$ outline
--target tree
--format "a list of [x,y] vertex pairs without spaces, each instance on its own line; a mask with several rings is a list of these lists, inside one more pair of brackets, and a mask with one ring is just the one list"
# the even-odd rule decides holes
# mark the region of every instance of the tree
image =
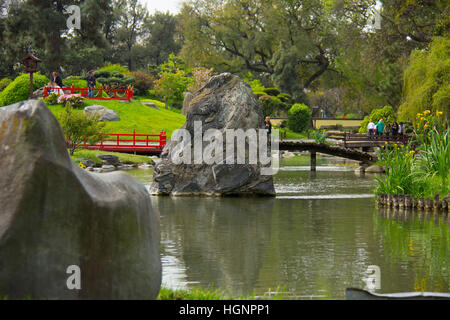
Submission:
[[147,35],[145,40],[147,53],[151,64],[159,65],[166,61],[171,53],[178,54],[181,48],[181,38],[178,32],[178,23],[177,18],[169,13],[156,12],[147,19],[143,27]]
[[312,89],[318,85],[318,80],[328,73],[337,73],[334,69],[334,59],[338,53],[339,35],[347,29],[356,29],[360,31],[364,28],[367,18],[366,12],[375,1],[335,1],[344,5],[336,5],[334,1],[310,0],[303,1],[281,0],[230,0],[226,1],[194,0],[184,5],[181,15],[181,22],[185,35],[184,46],[181,53],[182,57],[191,65],[201,64],[212,67],[219,71],[228,71],[244,74],[250,71],[265,79],[271,80],[284,91],[294,96],[298,102],[304,99],[304,89]]
[[67,103],[64,110],[60,116],[59,119],[60,124],[66,139],[69,143],[70,154],[73,155],[83,142],[86,141],[93,144],[99,140],[105,123],[99,121],[100,114],[94,115],[96,114],[87,115],[82,112],[75,112],[70,103]]
[[450,70],[450,39],[442,37],[436,37],[430,44],[429,50],[418,50],[413,52],[410,57],[409,62],[404,74],[404,98],[399,110],[400,116],[405,120],[414,120],[417,113],[431,108],[435,111],[439,111],[444,112],[444,118],[449,118],[450,112],[450,82],[449,78]]
[[140,40],[143,35],[143,27],[144,23],[148,17],[148,12],[138,0],[128,0],[121,3],[123,10],[119,20],[119,24],[116,32],[114,46],[114,52],[113,61],[126,63],[129,70],[136,70],[136,58],[143,54],[143,46]]

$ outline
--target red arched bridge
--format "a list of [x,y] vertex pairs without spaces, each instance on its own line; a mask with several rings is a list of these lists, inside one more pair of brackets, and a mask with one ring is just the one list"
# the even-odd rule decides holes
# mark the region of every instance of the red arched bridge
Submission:
[[165,131],[161,131],[161,133],[157,135],[145,134],[136,134],[134,130],[132,134],[116,134],[110,133],[101,135],[99,139],[90,139],[86,140],[81,144],[79,146],[85,149],[118,152],[141,154],[160,154],[166,144],[167,140]]

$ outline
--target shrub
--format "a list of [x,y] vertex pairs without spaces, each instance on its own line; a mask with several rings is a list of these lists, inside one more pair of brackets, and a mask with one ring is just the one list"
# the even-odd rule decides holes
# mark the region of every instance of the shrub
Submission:
[[264,95],[259,98],[260,103],[262,107],[264,115],[267,116],[271,116],[277,112],[283,109],[285,105],[284,104],[281,100],[276,97],[271,96],[267,95]]
[[304,104],[294,104],[290,109],[288,113],[288,128],[293,131],[299,133],[303,131],[307,128],[310,123],[311,119],[311,112],[308,106]]
[[260,91],[256,92],[253,93],[259,98],[263,96],[267,96],[268,95],[264,92]]
[[130,72],[127,68],[122,66],[118,64],[109,64],[100,68],[96,71],[96,75],[98,71],[108,71],[111,73],[114,71],[116,71],[123,74],[129,74]]
[[277,96],[281,93],[279,89],[275,88],[265,88],[263,91],[268,95],[273,96]]
[[124,76],[121,72],[117,71],[112,71],[111,74],[112,77],[117,78],[123,78]]
[[291,101],[292,97],[290,94],[286,93],[280,93],[277,97],[283,102],[287,102]]
[[43,99],[44,103],[48,105],[54,105],[58,104],[58,100],[59,96],[58,93],[53,92],[47,97]]
[[[132,77],[135,81],[134,82],[134,86],[136,95],[145,95],[146,93],[153,85],[154,78],[150,75],[144,71],[136,71],[131,73]],[[131,84],[133,83],[129,83],[127,84]]]
[[63,81],[65,86],[68,87],[81,88],[86,88],[87,86],[87,81],[77,77],[78,78],[64,79],[64,81]]
[[71,104],[68,102],[65,109],[59,117],[59,121],[64,134],[67,141],[69,141],[69,148],[71,156],[79,147],[79,145],[86,141],[93,143],[97,142],[99,139],[105,124],[99,121],[98,119],[101,115],[87,115],[82,112],[75,112]]
[[98,78],[109,78],[111,77],[111,73],[109,71],[105,70],[97,70],[95,73],[95,77]]
[[315,130],[314,133],[313,138],[316,143],[322,144],[326,143],[326,138],[328,137],[328,133],[324,130]]
[[99,84],[104,84],[108,83],[109,79],[110,78],[100,77],[98,78],[96,78],[96,82],[101,83]]
[[[28,99],[29,95],[29,86],[30,82],[29,78],[29,74],[21,74],[12,81],[0,94],[0,106],[10,105],[11,104]],[[49,83],[49,79],[45,76],[38,72],[33,75],[33,90],[39,89]]]
[[0,92],[4,90],[12,81],[12,80],[8,78],[4,78],[0,80]]
[[78,108],[84,106],[84,98],[79,94],[63,94],[58,97],[58,101],[57,99],[58,104],[62,104],[66,107],[69,103],[72,107]]
[[192,78],[187,76],[184,70],[178,69],[176,73],[168,72],[162,72],[160,75],[160,79],[155,82],[155,87],[154,89],[157,96],[163,98],[167,105],[168,105],[180,108],[184,99],[184,93],[192,80]]
[[128,85],[133,85],[136,81],[135,77],[131,76],[127,76],[123,78],[123,82]]

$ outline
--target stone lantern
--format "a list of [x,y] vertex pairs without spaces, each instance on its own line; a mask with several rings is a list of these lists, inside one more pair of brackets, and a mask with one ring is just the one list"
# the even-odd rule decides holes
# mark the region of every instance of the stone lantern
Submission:
[[33,99],[33,73],[37,72],[38,64],[41,60],[35,56],[34,55],[30,47],[28,51],[28,55],[21,60],[25,67],[25,72],[29,72],[30,74],[30,94],[29,99]]

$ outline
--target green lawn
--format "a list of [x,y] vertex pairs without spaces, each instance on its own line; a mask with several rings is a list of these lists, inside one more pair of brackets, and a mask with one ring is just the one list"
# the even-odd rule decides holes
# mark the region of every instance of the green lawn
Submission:
[[[144,105],[139,101],[134,100],[131,102],[109,101],[86,100],[86,105],[92,105],[96,104],[104,106],[109,109],[116,111],[121,121],[106,122],[105,131],[107,133],[132,133],[134,129],[137,134],[159,134],[161,130],[166,130],[169,139],[173,132],[185,123],[185,116],[175,112],[161,108],[157,110]],[[56,116],[64,110],[63,105],[53,105],[48,107]],[[76,112],[82,112],[84,108],[79,108]]]
[[95,155],[99,154],[103,154],[114,155],[118,157],[120,162],[127,164],[142,164],[146,163],[150,164],[154,164],[153,160],[146,156],[129,154],[125,153],[113,152],[93,150],[89,150],[81,149],[82,150],[77,150],[71,158],[77,163],[76,159],[85,158],[95,162],[96,164],[101,165],[102,161]]
[[233,297],[226,294],[222,291],[218,289],[211,288],[205,289],[201,288],[185,289],[170,289],[163,287],[161,287],[157,300],[162,300],[280,300],[284,298],[285,289],[277,288],[278,293],[272,296],[266,295],[257,298],[254,294],[248,296]]

